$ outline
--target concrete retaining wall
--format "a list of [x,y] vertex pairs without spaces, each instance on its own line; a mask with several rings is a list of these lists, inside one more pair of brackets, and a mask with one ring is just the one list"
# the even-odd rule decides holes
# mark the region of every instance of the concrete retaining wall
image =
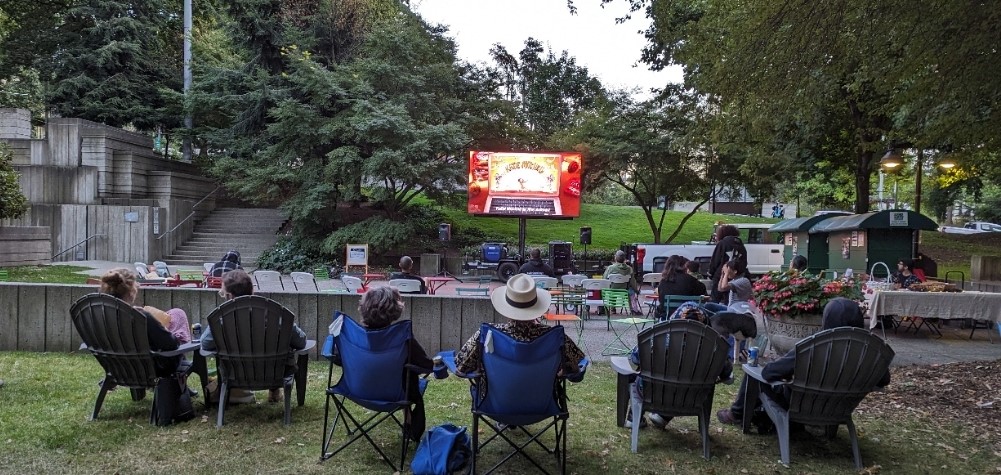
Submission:
[[49,264],[50,260],[51,238],[51,229],[46,226],[34,226],[32,227],[0,227],[0,266],[16,266]]
[[[0,283],[0,351],[35,351],[64,352],[75,351],[81,342],[69,316],[69,308],[76,299],[96,291],[95,286],[12,283]],[[482,322],[499,322],[505,319],[495,312],[488,297],[422,296],[404,296],[405,306],[403,318],[412,319],[415,336],[430,355],[444,349],[458,349],[464,341],[476,331]],[[306,333],[308,338],[322,342],[328,333],[327,328],[335,311],[341,311],[357,317],[360,295],[321,293],[275,293],[263,292],[259,294],[277,301],[288,308],[296,315],[298,324]],[[175,307],[185,310],[191,323],[200,322],[206,327],[205,317],[223,301],[216,289],[190,289],[142,288],[135,305],[149,305],[166,310]],[[318,358],[322,344],[318,344],[314,358]]]

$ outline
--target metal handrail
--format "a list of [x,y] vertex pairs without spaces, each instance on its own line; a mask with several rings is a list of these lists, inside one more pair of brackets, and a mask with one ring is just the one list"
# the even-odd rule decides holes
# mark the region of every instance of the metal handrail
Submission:
[[174,231],[184,223],[195,215],[195,208],[209,197],[216,193],[220,188],[218,185],[215,189],[206,195],[192,206],[192,210],[190,214],[183,219],[171,229],[157,237],[156,239],[159,240],[168,235]]
[[106,236],[103,234],[95,234],[60,252],[50,258],[50,261],[83,244],[96,237],[101,237]]

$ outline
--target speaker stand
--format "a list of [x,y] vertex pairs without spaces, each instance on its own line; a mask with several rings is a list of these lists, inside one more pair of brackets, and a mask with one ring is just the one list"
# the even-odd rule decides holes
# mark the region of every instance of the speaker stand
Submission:
[[435,277],[448,277],[456,280],[460,280],[456,276],[452,274],[447,271],[446,259],[447,255],[446,254],[447,248],[441,248],[441,268],[440,272],[435,275]]

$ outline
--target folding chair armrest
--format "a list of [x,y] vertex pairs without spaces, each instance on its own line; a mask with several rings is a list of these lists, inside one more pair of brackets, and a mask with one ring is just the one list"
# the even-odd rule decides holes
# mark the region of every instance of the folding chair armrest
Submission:
[[742,367],[745,374],[746,375],[760,382],[774,387],[788,385],[792,383],[792,381],[780,380],[782,381],[770,381],[765,379],[762,375],[763,366],[751,366],[745,363]]
[[213,356],[217,354],[217,350],[210,350],[200,349],[199,351],[202,356],[204,357],[208,357]]
[[190,342],[180,345],[176,350],[158,351],[152,353],[162,356],[168,357],[177,356],[183,354],[190,353],[199,348],[201,344],[197,343]]
[[612,356],[610,359],[610,363],[613,370],[617,373],[623,375],[634,375],[640,372],[634,367],[627,357],[623,356]]
[[317,342],[316,340],[307,339],[306,343],[304,348],[295,350],[296,355],[304,355],[309,353],[315,349]]
[[581,382],[584,378],[586,371],[590,364],[590,360],[587,358],[582,358],[578,364],[578,371],[572,374],[564,375],[564,379],[569,381],[575,383]]

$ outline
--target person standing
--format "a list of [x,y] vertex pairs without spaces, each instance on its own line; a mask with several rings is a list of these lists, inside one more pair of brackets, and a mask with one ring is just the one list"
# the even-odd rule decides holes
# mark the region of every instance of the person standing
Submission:
[[395,272],[390,275],[390,280],[401,279],[414,280],[420,283],[420,288],[419,292],[407,292],[405,293],[418,294],[427,294],[427,286],[424,280],[419,276],[412,273],[413,261],[411,257],[407,256],[402,256],[399,263],[400,272]]
[[716,245],[710,261],[710,272],[712,281],[711,294],[711,301],[726,304],[729,297],[728,293],[719,290],[719,285],[724,265],[734,259],[742,261],[745,269],[747,265],[747,252],[738,229],[732,225],[720,225],[716,231]]

